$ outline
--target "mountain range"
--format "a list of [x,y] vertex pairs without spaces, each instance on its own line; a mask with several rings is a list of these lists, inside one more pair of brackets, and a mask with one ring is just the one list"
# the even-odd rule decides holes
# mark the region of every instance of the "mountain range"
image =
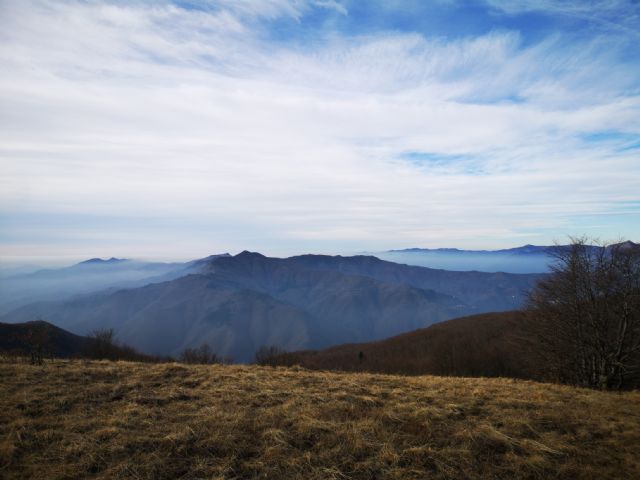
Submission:
[[[520,247],[495,250],[465,250],[453,248],[411,248],[371,253],[379,258],[398,263],[459,271],[477,270],[487,272],[532,273],[548,273],[556,260],[555,254],[570,247],[566,245],[538,246],[529,244]],[[628,241],[621,244],[613,244],[612,247],[616,246],[624,248],[637,248],[638,244]],[[601,248],[595,245],[587,247],[596,250]]]
[[[281,259],[245,251],[235,256],[217,255],[185,264],[154,266],[148,270],[159,275],[127,281],[145,283],[84,294],[58,301],[41,301],[22,306],[4,315],[0,320],[12,323],[43,319],[77,334],[87,334],[96,329],[113,328],[120,340],[148,354],[176,356],[185,348],[207,343],[220,355],[229,356],[240,362],[251,361],[256,350],[263,345],[276,345],[286,350],[315,349],[343,343],[372,341],[428,326],[441,321],[474,313],[509,310],[520,307],[527,292],[540,276],[535,274],[520,274],[448,271],[393,263],[370,256],[339,256],[305,255]],[[128,262],[89,262],[91,269],[116,268]],[[78,264],[70,269],[87,269],[87,264]]]
[[0,275],[0,313],[6,313],[11,310],[36,301],[52,301],[106,289],[132,288],[152,283],[177,278],[198,269],[200,260],[184,263],[173,263],[151,262],[114,258],[106,259],[93,258],[68,267],[60,268],[39,269],[26,273],[10,275]]

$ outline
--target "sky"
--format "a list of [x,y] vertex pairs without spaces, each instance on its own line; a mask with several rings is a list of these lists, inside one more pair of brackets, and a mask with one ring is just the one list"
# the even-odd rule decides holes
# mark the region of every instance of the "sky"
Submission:
[[0,260],[6,262],[95,257],[196,258],[215,253],[251,250],[279,256],[306,253],[348,253],[413,247],[504,248],[530,243],[545,245],[580,234],[607,240],[640,238],[640,2],[636,0],[551,1],[463,0],[261,0],[89,1],[0,0]]

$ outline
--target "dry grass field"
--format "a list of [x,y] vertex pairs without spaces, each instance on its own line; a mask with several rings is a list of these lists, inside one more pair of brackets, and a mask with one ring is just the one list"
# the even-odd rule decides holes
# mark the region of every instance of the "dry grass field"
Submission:
[[422,479],[539,478],[598,479],[640,478],[640,392],[606,393],[518,380],[392,376],[360,373],[330,373],[290,368],[243,366],[195,366],[76,360],[50,362],[41,367],[5,362],[0,362],[0,479],[60,479],[97,478],[167,479],[190,478],[223,479],[265,478],[272,479]]

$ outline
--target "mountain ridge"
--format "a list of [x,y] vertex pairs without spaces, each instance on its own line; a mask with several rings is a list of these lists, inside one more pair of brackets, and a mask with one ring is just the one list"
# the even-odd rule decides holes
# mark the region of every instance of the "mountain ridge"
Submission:
[[40,317],[80,335],[97,328],[114,328],[125,342],[146,353],[158,355],[176,355],[183,349],[206,341],[220,354],[244,362],[252,360],[254,351],[263,344],[275,344],[287,349],[319,348],[341,343],[375,340],[467,314],[512,309],[522,302],[524,291],[532,286],[538,276],[473,272],[455,272],[396,264],[370,256],[343,257],[339,256],[307,255],[284,258],[267,257],[259,253],[244,251],[234,256],[216,256],[197,261],[179,277],[142,286],[82,295],[68,301],[37,303],[18,308],[2,318],[6,321],[24,321]]
[[114,257],[104,260],[106,259],[99,258],[95,257],[97,258],[93,258],[77,263],[76,265],[99,264],[112,264],[130,261],[129,259],[122,259]]
[[[557,254],[569,249],[571,245],[536,245],[529,244],[512,248],[492,250],[468,250],[453,248],[413,248],[389,250],[372,253],[382,259],[398,263],[457,271],[465,271],[474,270],[488,272],[523,273],[549,273],[556,261]],[[606,248],[640,248],[639,244],[629,241],[610,245]],[[595,252],[601,247],[594,245],[585,246]]]

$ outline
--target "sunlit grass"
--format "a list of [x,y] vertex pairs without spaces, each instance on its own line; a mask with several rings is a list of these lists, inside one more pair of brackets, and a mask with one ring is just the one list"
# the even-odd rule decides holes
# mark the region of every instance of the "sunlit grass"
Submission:
[[249,366],[196,366],[118,362],[54,361],[42,367],[5,362],[0,364],[0,478],[229,478],[359,478],[640,478],[640,391],[617,394],[506,379],[487,379],[389,376],[372,374],[315,372],[294,368],[276,368]]

